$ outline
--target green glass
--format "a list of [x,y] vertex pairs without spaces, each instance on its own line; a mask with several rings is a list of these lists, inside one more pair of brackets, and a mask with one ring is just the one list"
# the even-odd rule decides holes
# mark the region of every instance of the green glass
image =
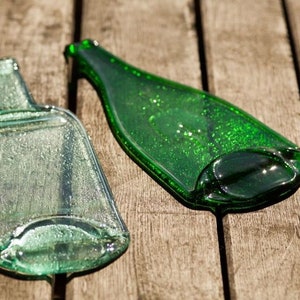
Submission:
[[129,234],[117,211],[108,185],[85,130],[76,117],[67,110],[51,106],[41,106],[36,104],[29,93],[21,76],[16,61],[10,58],[0,60],[0,178],[0,267],[7,270],[29,275],[42,275],[77,272],[104,266],[122,254],[128,246]]
[[96,41],[86,40],[66,46],[65,55],[67,59],[72,58],[76,68],[77,76],[87,78],[94,86],[101,98],[106,115],[114,135],[127,153],[147,172],[186,206],[195,209],[208,209],[215,213],[240,212],[261,208],[284,199],[297,190],[300,184],[300,153],[297,146],[246,113],[225,101],[207,93],[153,75],[129,65],[100,47]]

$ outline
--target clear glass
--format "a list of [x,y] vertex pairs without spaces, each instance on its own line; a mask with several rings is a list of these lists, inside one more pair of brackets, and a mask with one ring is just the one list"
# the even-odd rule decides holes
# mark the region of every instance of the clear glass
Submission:
[[77,67],[77,76],[87,78],[98,92],[112,130],[115,136],[126,152],[147,172],[186,206],[195,209],[208,209],[215,213],[240,212],[256,209],[284,199],[297,190],[300,184],[299,168],[300,160],[299,150],[296,145],[233,105],[215,96],[148,73],[128,64],[105,50],[96,41],[86,40],[66,46],[65,55],[67,59],[72,59]]
[[35,275],[77,272],[103,266],[115,259],[127,249],[129,241],[129,233],[118,213],[109,187],[84,128],[73,114],[61,108],[37,105],[30,95],[20,74],[18,66],[15,60],[9,58],[0,60],[0,178],[0,267],[12,271],[24,274]]

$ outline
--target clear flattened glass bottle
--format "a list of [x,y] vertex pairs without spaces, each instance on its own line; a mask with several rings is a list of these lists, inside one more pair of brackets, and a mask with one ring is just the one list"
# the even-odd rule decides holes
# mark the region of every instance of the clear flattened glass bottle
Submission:
[[0,199],[0,267],[15,272],[31,275],[41,275],[78,272],[103,266],[115,259],[127,249],[129,242],[129,233],[117,210],[109,187],[86,132],[77,118],[70,112],[64,109],[51,106],[41,106],[36,104],[28,91],[19,71],[18,65],[14,59],[8,58],[0,60]]

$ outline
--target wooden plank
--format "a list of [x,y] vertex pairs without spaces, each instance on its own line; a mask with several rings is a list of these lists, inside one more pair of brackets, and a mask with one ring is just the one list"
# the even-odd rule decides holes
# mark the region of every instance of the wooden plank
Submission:
[[[5,57],[9,56],[14,57],[18,60],[22,74],[33,96],[38,103],[45,103],[66,106],[67,84],[66,67],[62,53],[65,44],[71,42],[72,36],[72,29],[73,1],[61,1],[57,3],[45,0],[16,1],[2,0],[0,3],[0,56]],[[4,275],[0,275],[0,299],[50,299],[51,295],[51,286],[45,281],[30,281],[15,279]]]
[[0,57],[10,56],[14,57],[18,60],[22,74],[27,84],[35,99],[38,103],[55,104],[55,105],[66,106],[67,94],[67,68],[62,54],[65,44],[72,41],[72,31],[73,5],[71,0],[61,2],[56,4],[45,0],[16,1],[2,0],[0,3]]
[[299,18],[300,14],[300,1],[296,0],[285,0],[289,22],[290,24],[292,37],[294,42],[295,51],[295,55],[297,56],[296,62],[298,65],[298,71],[300,74],[300,22]]
[[[202,0],[202,12],[205,34],[206,51],[210,90],[221,97],[229,100],[253,115],[294,142],[299,144],[299,115],[300,111],[298,91],[286,26],[280,1],[274,0],[257,1],[247,0],[225,1],[209,0]],[[236,215],[228,215],[224,220],[231,293],[233,299],[298,299],[300,290],[299,274],[300,276],[299,201],[300,192],[297,192],[294,196],[273,206],[256,212]]]
[[[128,251],[119,259],[103,270],[72,280],[68,286],[67,299],[219,299],[223,297],[215,218],[211,213],[190,210],[182,206],[129,159],[116,142],[107,125],[97,95],[86,82],[80,82],[78,104],[78,113],[89,132],[116,199],[117,205],[131,233],[132,240]],[[192,1],[172,0],[161,1],[117,0],[85,1],[83,11],[82,36],[96,39],[108,50],[134,65],[165,77],[200,88],[200,79],[196,35],[194,28],[194,14]]]

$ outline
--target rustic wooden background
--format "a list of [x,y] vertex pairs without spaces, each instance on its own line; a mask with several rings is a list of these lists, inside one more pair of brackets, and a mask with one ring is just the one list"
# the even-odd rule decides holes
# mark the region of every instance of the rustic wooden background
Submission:
[[[37,102],[73,108],[89,132],[115,197],[119,210],[130,230],[132,239],[129,249],[121,258],[102,270],[83,276],[73,278],[65,286],[65,296],[66,300],[100,299],[300,299],[300,192],[280,203],[253,213],[229,215],[223,220],[227,258],[228,283],[223,284],[219,248],[216,220],[210,212],[189,210],[178,203],[126,156],[114,139],[106,123],[100,103],[96,94],[86,81],[80,81],[77,96],[68,101],[67,80],[67,68],[62,53],[65,45],[76,39],[91,38],[98,40],[109,51],[138,67],[182,83],[207,90],[236,104],[291,140],[300,145],[299,63],[300,59],[300,0],[144,0],[26,0],[0,0],[0,57],[11,56],[18,60],[24,77],[34,97]],[[43,280],[31,281],[18,279],[2,274],[0,278],[0,299],[50,299],[55,297],[50,284]],[[61,288],[60,299],[64,298],[64,280],[57,283]]]

